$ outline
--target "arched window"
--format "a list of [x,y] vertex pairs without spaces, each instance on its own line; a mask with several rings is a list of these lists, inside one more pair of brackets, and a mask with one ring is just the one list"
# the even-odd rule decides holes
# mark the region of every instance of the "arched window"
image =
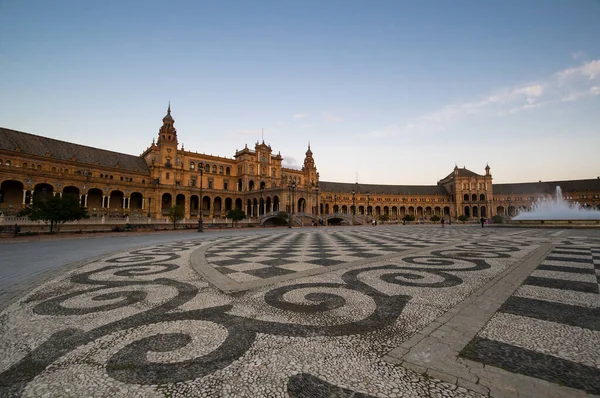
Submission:
[[214,165],[212,167],[212,173],[216,174],[217,172],[217,167],[218,166]]
[[40,165],[38,165],[37,168],[38,171],[42,169],[42,166]]
[[195,169],[195,164],[194,162],[190,162],[190,170],[194,171]]
[[227,174],[225,175],[230,175],[231,169],[230,171],[230,167],[227,167],[225,173]]
[[11,166],[11,161],[9,160],[6,161],[6,166]]
[[474,194],[472,196],[472,201],[477,201],[477,196],[478,195]]
[[463,197],[464,201],[469,201],[469,195],[468,194],[464,194],[464,199]]
[[210,172],[210,164],[206,163],[208,164],[205,164],[205,172]]
[[486,200],[485,198],[485,194],[480,194],[480,201],[484,201]]
[[101,172],[100,177],[100,178],[104,178],[104,176]]
[[224,174],[224,168],[225,167],[221,166],[219,168],[219,174]]
[[23,163],[22,166],[23,168],[27,168],[28,166],[28,164],[27,163]]

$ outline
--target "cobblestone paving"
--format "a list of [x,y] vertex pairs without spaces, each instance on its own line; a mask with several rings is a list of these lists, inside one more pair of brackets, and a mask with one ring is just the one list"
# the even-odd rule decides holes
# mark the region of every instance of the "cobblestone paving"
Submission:
[[[154,245],[101,259],[48,282],[5,310],[0,317],[0,396],[115,397],[213,397],[479,397],[476,393],[383,361],[381,357],[471,294],[477,288],[534,250],[537,239],[511,234],[515,231],[468,228],[405,228],[397,227],[332,232],[302,231],[256,238],[219,238],[218,244],[234,253],[236,245],[258,243],[255,250],[292,242],[310,252],[312,242],[338,242],[330,246],[336,253],[359,239],[367,243],[354,253],[389,248],[399,256],[347,267],[323,274],[283,282],[228,296],[203,281],[189,264],[191,253],[207,244],[206,240],[191,240]],[[407,246],[420,248],[418,253],[401,254]],[[584,365],[596,359],[592,355],[579,361]],[[445,247],[427,247],[442,242]],[[588,302],[579,296],[571,299]]]
[[600,246],[582,245],[582,239],[573,239],[559,243],[516,292],[507,301],[463,351],[462,355],[467,358],[503,368],[509,371],[539,378],[600,395],[600,293],[599,288],[600,276]]
[[432,238],[421,231],[408,237],[392,234],[386,229],[380,229],[366,234],[357,231],[349,232],[331,231],[321,233],[309,232],[270,236],[253,237],[232,239],[212,246],[206,253],[207,261],[221,272],[238,282],[246,282],[261,279],[265,279],[307,270],[372,258],[392,253],[398,253],[413,248],[423,248],[451,241],[449,238],[440,237]]

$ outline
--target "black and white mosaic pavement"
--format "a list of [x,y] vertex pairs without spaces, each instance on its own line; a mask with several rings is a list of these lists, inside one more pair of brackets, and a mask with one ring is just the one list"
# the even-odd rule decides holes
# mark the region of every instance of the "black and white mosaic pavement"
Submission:
[[215,244],[207,250],[206,260],[219,271],[237,282],[247,282],[262,279],[266,279],[308,270],[358,261],[396,253],[416,248],[424,248],[452,241],[442,236],[431,236],[421,233],[409,236],[393,234],[387,229],[378,229],[367,233],[363,231],[343,232],[328,230],[324,232],[302,232],[272,236],[258,236],[233,239]]
[[[398,257],[372,257],[374,261],[308,277],[282,282],[229,296],[209,285],[189,265],[191,253],[209,244],[202,240],[183,241],[128,251],[91,263],[38,288],[22,300],[7,308],[0,316],[0,396],[121,397],[306,397],[334,396],[345,397],[479,397],[477,393],[421,375],[383,361],[381,357],[515,262],[520,261],[536,247],[535,239],[512,236],[509,232],[472,229],[379,228],[318,233],[301,232],[248,238],[245,242],[256,249],[246,256],[269,257],[270,252],[258,253],[264,248],[290,247],[307,252],[306,257],[315,257],[314,245],[339,251],[362,242],[361,249],[352,253],[397,251]],[[245,247],[238,238],[222,238],[212,246],[226,248]],[[420,250],[403,255],[402,245]],[[443,248],[429,246],[447,243]]]
[[516,292],[511,296],[477,336],[463,351],[464,357],[513,371],[600,395],[600,246],[583,245],[579,238],[559,243]]

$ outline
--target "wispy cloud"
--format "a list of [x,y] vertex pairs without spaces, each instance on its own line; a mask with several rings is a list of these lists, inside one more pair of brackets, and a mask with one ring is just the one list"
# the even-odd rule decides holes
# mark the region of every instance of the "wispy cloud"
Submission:
[[283,160],[282,162],[282,166],[288,168],[295,169],[299,169],[300,167],[300,162],[296,159],[295,158],[286,156]]
[[600,79],[600,60],[591,60],[577,67],[565,69],[554,74],[547,78],[516,86],[496,90],[477,100],[444,106],[440,109],[423,115],[413,120],[400,129],[394,125],[370,131],[364,134],[373,137],[382,137],[395,136],[417,132],[438,132],[455,123],[473,115],[482,114],[505,116],[521,112],[534,110],[553,103],[570,102],[600,95],[600,87],[597,83]]
[[324,120],[329,123],[338,123],[344,121],[343,117],[336,115],[331,112],[327,111],[323,111],[322,114]]
[[297,113],[292,115],[293,119],[303,119],[308,117],[308,114],[306,113]]

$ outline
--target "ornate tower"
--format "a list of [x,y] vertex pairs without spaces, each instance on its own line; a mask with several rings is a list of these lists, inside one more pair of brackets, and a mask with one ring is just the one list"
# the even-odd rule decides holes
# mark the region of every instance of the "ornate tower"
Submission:
[[303,170],[305,174],[305,179],[307,186],[315,186],[318,182],[318,175],[316,166],[313,158],[313,154],[310,148],[310,142],[308,145],[308,149],[305,157],[303,166]]
[[177,132],[174,126],[174,120],[171,115],[170,102],[169,104],[167,114],[163,119],[163,124],[159,130],[159,134],[157,144],[159,145],[170,144],[176,147],[178,143],[177,138]]

